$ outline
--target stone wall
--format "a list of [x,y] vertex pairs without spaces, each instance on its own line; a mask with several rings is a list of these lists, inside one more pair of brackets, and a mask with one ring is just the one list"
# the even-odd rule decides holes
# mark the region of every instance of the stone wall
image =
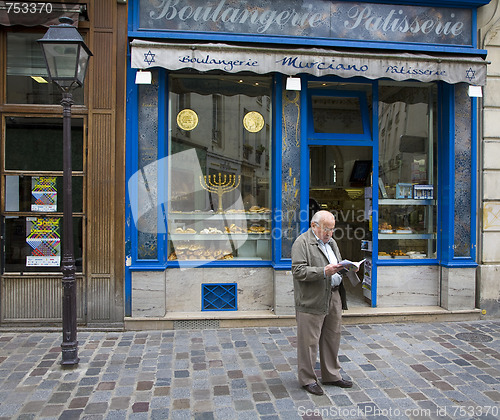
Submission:
[[500,15],[499,0],[492,0],[490,4],[481,8],[478,15],[479,41],[479,47],[488,50],[487,60],[491,62],[488,66],[488,73],[487,84],[484,89],[482,104],[482,122],[479,126],[479,192],[480,196],[479,211],[479,220],[480,236],[478,244],[478,261],[480,265],[478,270],[477,293],[477,306],[483,310],[483,314],[487,317],[500,317],[500,181],[500,127],[498,123],[500,115]]

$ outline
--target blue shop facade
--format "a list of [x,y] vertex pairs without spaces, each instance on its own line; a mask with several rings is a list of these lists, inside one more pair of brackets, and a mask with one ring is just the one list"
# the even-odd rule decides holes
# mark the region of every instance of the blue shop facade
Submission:
[[360,282],[346,284],[351,308],[435,307],[450,310],[474,310],[476,281],[478,98],[486,81],[486,51],[477,48],[477,9],[489,1],[400,1],[395,3],[316,0],[265,1],[261,0],[129,0],[129,63],[127,85],[126,320],[161,320],[294,317],[290,253],[294,239],[308,228],[311,215],[322,208],[336,215],[335,238],[345,259],[364,262],[359,273]]

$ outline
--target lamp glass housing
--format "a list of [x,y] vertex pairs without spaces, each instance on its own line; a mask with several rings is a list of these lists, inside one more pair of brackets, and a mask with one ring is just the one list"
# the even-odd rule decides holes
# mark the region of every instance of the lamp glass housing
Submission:
[[92,54],[84,42],[83,39],[76,29],[69,23],[71,20],[67,18],[60,18],[61,24],[50,26],[43,38],[38,40],[43,52],[47,67],[49,79],[56,83],[65,90],[78,86],[83,86],[85,76],[89,59]]

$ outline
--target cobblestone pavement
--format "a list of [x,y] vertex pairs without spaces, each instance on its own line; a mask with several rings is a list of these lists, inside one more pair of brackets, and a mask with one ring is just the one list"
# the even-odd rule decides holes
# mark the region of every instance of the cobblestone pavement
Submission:
[[325,395],[319,397],[308,394],[298,385],[296,377],[296,328],[286,327],[124,332],[100,332],[78,331],[80,364],[70,369],[59,366],[61,333],[24,333],[0,332],[0,419],[284,419],[288,420],[313,418],[370,419],[428,418],[443,419],[500,419],[500,320],[450,323],[350,325],[342,327],[341,359],[344,375],[354,380],[354,388],[346,389],[324,386]]

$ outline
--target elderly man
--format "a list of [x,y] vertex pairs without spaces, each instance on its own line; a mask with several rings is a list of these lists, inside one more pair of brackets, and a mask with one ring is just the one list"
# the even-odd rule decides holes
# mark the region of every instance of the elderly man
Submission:
[[348,388],[352,387],[352,382],[345,380],[341,377],[338,356],[341,332],[341,320],[342,310],[347,308],[345,288],[342,283],[342,275],[345,271],[340,263],[341,257],[339,249],[332,237],[335,226],[335,219],[332,213],[325,211],[319,211],[312,216],[310,229],[298,237],[292,247],[292,267],[297,327],[297,342],[298,376],[299,383],[309,392],[316,395],[323,395],[323,390],[319,384],[315,371],[318,349],[319,347],[321,375],[323,384]]

